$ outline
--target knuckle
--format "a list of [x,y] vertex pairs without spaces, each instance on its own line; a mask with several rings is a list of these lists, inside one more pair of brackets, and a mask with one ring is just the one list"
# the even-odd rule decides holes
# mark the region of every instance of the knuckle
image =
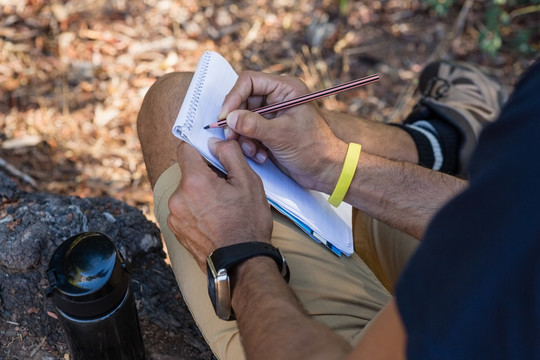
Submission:
[[258,72],[251,70],[245,70],[241,72],[240,77],[242,79],[249,79],[258,74]]
[[229,97],[228,101],[237,104],[237,103],[240,104],[242,103],[244,99],[243,100],[242,95],[236,92],[228,95]]
[[186,159],[186,151],[188,151],[188,144],[183,141],[179,143],[177,147],[177,156],[180,163],[180,166]]
[[294,94],[303,94],[309,92],[309,90],[306,84],[301,80],[295,77],[289,76],[285,76],[284,79],[284,83],[286,83],[290,89],[290,91]]
[[169,217],[170,216],[172,216],[176,217],[183,212],[183,203],[176,192],[169,198],[168,202],[168,206],[170,213]]
[[237,128],[240,132],[246,136],[250,137],[254,137],[257,133],[258,128],[257,121],[255,121],[251,115],[252,114],[244,114],[243,116],[239,116],[237,123]]
[[189,196],[195,194],[196,194],[204,188],[204,182],[201,178],[196,176],[192,176],[191,174],[185,174],[182,178],[180,185],[180,188],[183,194],[185,194]]
[[239,145],[236,141],[224,141],[218,144],[219,149],[217,150],[221,153],[226,154],[232,154],[237,155],[241,153],[241,151]]
[[250,90],[252,87],[252,79],[257,76],[257,72],[249,70],[245,70],[240,73],[240,74],[237,80],[237,84],[239,84],[243,87],[248,87]]

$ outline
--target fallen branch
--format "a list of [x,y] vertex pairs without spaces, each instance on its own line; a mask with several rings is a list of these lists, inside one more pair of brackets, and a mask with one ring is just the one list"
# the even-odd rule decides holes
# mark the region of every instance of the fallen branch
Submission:
[[37,188],[37,184],[35,180],[30,176],[29,175],[24,173],[19,170],[14,166],[2,158],[0,156],[0,168],[4,169],[5,170],[10,174],[18,178],[32,186],[33,188]]

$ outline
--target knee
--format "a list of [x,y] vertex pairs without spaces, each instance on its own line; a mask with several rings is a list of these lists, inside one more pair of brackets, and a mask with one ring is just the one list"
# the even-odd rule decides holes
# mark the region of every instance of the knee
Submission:
[[170,126],[175,120],[188,88],[193,74],[186,72],[176,72],[166,74],[157,79],[155,83],[151,86],[145,95],[137,118],[137,127],[139,131],[143,129],[154,128],[164,126]]
[[191,80],[193,73],[189,72],[171,72],[159,77],[149,89],[145,96],[145,99],[148,98],[152,99],[165,97],[172,92],[177,93],[180,91],[186,92]]

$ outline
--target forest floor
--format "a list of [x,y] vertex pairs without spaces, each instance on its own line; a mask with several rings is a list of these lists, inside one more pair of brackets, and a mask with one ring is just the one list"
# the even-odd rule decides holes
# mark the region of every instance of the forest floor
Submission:
[[[509,9],[510,23],[501,29],[502,45],[496,55],[488,55],[479,49],[479,35],[486,27],[486,16],[490,1],[458,1],[445,16],[438,16],[420,0],[382,0],[348,1],[346,8],[340,9],[337,0],[260,0],[256,1],[210,0],[0,0],[0,171],[7,172],[25,191],[89,197],[110,196],[136,207],[153,220],[152,195],[146,174],[136,131],[137,113],[146,92],[158,77],[173,71],[193,71],[201,54],[206,50],[217,51],[226,57],[236,70],[255,70],[300,76],[312,91],[374,73],[381,75],[381,82],[320,101],[326,108],[353,113],[376,121],[401,122],[420,97],[416,90],[418,74],[429,61],[442,58],[473,62],[500,79],[509,88],[535,57],[540,47],[540,11],[520,12],[519,8]],[[531,34],[526,53],[516,47],[516,38],[525,33]]]

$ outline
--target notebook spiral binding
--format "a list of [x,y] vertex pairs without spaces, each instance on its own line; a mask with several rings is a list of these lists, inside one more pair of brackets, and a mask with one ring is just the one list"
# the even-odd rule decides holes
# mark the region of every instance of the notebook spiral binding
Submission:
[[179,127],[175,128],[183,137],[187,137],[187,134],[190,132],[193,125],[195,114],[197,113],[197,109],[199,105],[199,102],[205,82],[211,57],[211,53],[205,52],[201,60],[197,70],[197,78],[195,84],[194,90],[189,105],[186,117],[186,121]]

